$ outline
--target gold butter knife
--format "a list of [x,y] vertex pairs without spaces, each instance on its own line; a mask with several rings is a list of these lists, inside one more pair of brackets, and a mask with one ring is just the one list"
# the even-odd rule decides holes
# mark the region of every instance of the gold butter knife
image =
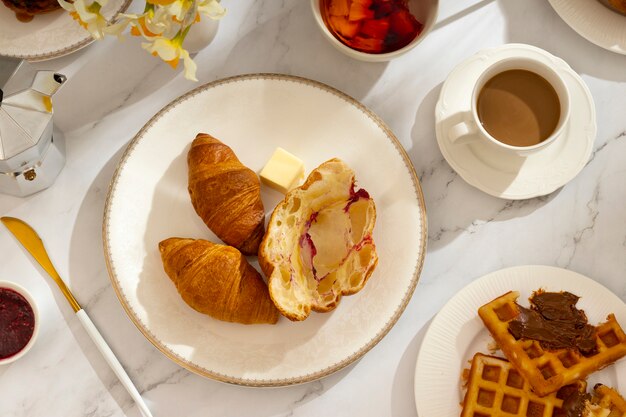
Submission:
[[0,220],[56,283],[72,307],[79,320],[103,356],[122,384],[134,400],[145,417],[152,417],[151,413],[134,385],[118,360],[87,314],[81,307],[54,267],[49,257],[41,239],[37,233],[26,223],[19,219],[11,217],[2,217]]

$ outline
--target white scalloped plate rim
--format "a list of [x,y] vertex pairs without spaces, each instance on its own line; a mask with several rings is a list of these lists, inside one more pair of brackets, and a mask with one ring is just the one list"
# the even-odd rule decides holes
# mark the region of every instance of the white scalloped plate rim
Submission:
[[581,36],[596,45],[615,53],[626,54],[626,16],[620,14],[607,8],[598,1],[590,0],[549,0],[550,4],[564,22]]
[[[496,271],[479,278],[466,286],[448,301],[432,321],[425,335],[419,350],[416,365],[414,387],[415,401],[419,417],[457,417],[461,411],[460,404],[463,398],[461,373],[463,368],[468,368],[470,360],[475,352],[490,353],[487,344],[492,340],[477,314],[478,307],[511,290],[520,291],[520,302],[524,302],[531,295],[532,291],[542,288],[549,291],[569,291],[581,297],[577,305],[586,312],[590,323],[597,323],[603,321],[609,313],[614,313],[617,319],[623,326],[626,322],[626,304],[616,295],[599,283],[579,273],[556,267],[536,265],[526,265],[508,268]],[[626,360],[622,359],[615,364],[593,374],[590,379],[596,379],[623,392],[626,388]]]
[[[18,22],[13,12],[0,3],[0,27],[4,26],[9,33],[11,28],[21,30],[22,28],[31,30],[17,37],[17,41],[13,38],[4,38],[5,33],[0,30],[0,55],[15,58],[23,59],[33,62],[44,61],[61,57],[77,51],[91,44],[94,40],[90,33],[84,29],[66,12],[62,9],[34,17],[32,21],[26,23]],[[104,8],[103,15],[109,20],[114,18],[119,13],[123,13],[129,6],[132,0],[111,0]],[[45,41],[46,45],[42,47],[41,40]]]
[[[329,375],[345,367],[361,357],[377,344],[384,337],[397,321],[411,298],[417,284],[424,260],[426,249],[427,226],[424,200],[418,178],[407,154],[391,131],[382,120],[356,100],[333,88],[321,83],[303,78],[294,76],[275,74],[249,74],[218,80],[199,87],[173,101],[156,114],[140,131],[131,142],[125,152],[113,176],[106,201],[103,223],[103,240],[105,259],[113,287],[119,299],[122,306],[131,320],[148,340],[167,357],[179,365],[200,375],[220,381],[235,384],[260,387],[281,386],[309,382]],[[379,249],[379,265],[363,290],[351,297],[345,297],[334,312],[325,314],[313,314],[304,324],[305,329],[308,321],[312,321],[312,326],[316,326],[316,320],[322,321],[321,331],[315,327],[315,332],[311,339],[307,339],[301,346],[311,350],[316,346],[325,346],[325,340],[320,341],[316,340],[317,334],[326,330],[322,326],[336,319],[333,326],[338,322],[345,326],[345,321],[354,319],[349,316],[359,309],[370,307],[374,310],[381,308],[370,303],[375,302],[385,306],[391,314],[374,319],[372,323],[364,322],[362,327],[351,328],[352,336],[348,334],[338,335],[340,342],[335,342],[329,351],[321,350],[323,366],[319,366],[317,362],[313,365],[295,362],[289,357],[292,362],[286,365],[280,361],[271,363],[271,365],[255,363],[255,356],[242,358],[242,352],[253,350],[259,345],[262,361],[273,352],[267,352],[263,345],[267,343],[263,327],[248,327],[243,331],[236,330],[241,328],[232,327],[227,332],[239,332],[238,337],[243,337],[240,350],[238,345],[234,353],[236,361],[240,361],[253,369],[241,368],[237,373],[220,371],[221,363],[215,366],[208,366],[202,363],[198,363],[196,349],[201,351],[206,346],[185,346],[167,341],[161,340],[161,335],[154,332],[153,328],[154,318],[146,322],[144,312],[140,311],[146,307],[136,302],[141,294],[141,281],[139,277],[127,276],[120,272],[126,268],[146,270],[146,260],[149,256],[143,257],[141,244],[137,245],[131,238],[130,243],[117,238],[112,239],[111,234],[120,233],[121,226],[115,223],[115,219],[121,209],[114,207],[121,202],[119,194],[124,192],[129,182],[129,174],[134,174],[130,178],[141,181],[141,175],[137,176],[137,172],[131,170],[135,163],[131,163],[138,153],[146,155],[145,144],[151,144],[150,160],[154,161],[158,160],[162,151],[150,141],[155,138],[150,132],[163,123],[168,124],[174,114],[189,119],[190,116],[182,115],[180,108],[188,110],[192,107],[196,109],[203,108],[197,104],[208,104],[203,97],[212,91],[216,94],[221,87],[231,88],[235,85],[253,84],[257,82],[264,88],[250,89],[251,92],[260,91],[264,94],[279,94],[273,92],[272,83],[279,83],[283,88],[282,93],[288,97],[291,104],[295,96],[297,103],[298,89],[307,89],[312,96],[321,95],[327,100],[326,104],[333,102],[350,114],[357,115],[356,119],[373,127],[385,145],[387,158],[393,158],[396,162],[395,167],[390,167],[388,171],[403,176],[397,180],[401,184],[409,184],[399,199],[393,197],[392,191],[388,191],[392,198],[386,204],[382,198],[377,202],[381,209],[392,203],[402,209],[408,208],[410,212],[415,212],[416,217],[407,223],[402,220],[407,248],[411,253],[403,262],[398,262],[390,256],[384,254],[388,245],[383,242],[389,239],[395,241],[392,236],[387,236],[383,230],[380,235],[383,239],[377,237],[377,230],[384,229],[384,211],[378,211],[382,217],[383,225],[378,220],[374,233],[375,240]],[[184,304],[176,292],[173,286],[162,270],[160,263],[156,267],[156,261],[152,258],[151,271],[158,275],[154,279],[167,288],[162,291],[168,300],[157,300],[162,304],[163,309],[177,312],[181,309],[185,311],[185,318],[192,321],[203,320],[212,321],[210,325],[224,330],[224,326],[243,326],[236,324],[219,322],[207,316],[201,315]],[[120,261],[115,252],[121,251],[127,248],[133,253],[138,252],[137,259],[145,259],[142,268],[131,266]],[[267,144],[253,149],[254,155],[249,151],[237,155],[244,160],[256,159],[250,167],[256,170],[260,158],[259,151],[268,151]],[[404,269],[407,273],[401,276],[394,276],[394,280],[383,280],[385,276],[382,270],[396,264],[404,265]],[[302,331],[297,327],[300,323],[289,323],[287,319],[282,318],[278,325],[292,325],[294,330],[290,335],[296,338]],[[175,193],[180,194],[179,198],[188,200],[185,177],[183,185],[177,183]],[[354,153],[362,157],[369,154],[373,158],[385,157],[378,154],[355,149]],[[192,206],[188,201],[185,205],[185,216],[192,217],[201,223],[193,211],[188,208]],[[345,154],[345,145],[336,145],[332,142],[337,149],[328,149],[324,152],[331,153],[339,150]],[[258,143],[264,139],[269,140],[268,135],[261,132],[255,139]],[[357,172],[357,179],[359,179],[359,167],[363,171],[363,164],[359,163],[354,167]],[[394,190],[397,186],[392,183],[386,183],[386,189]],[[156,250],[157,239],[149,245],[150,251]],[[379,288],[383,290],[381,297],[376,293],[372,294],[375,288]],[[214,344],[223,343],[219,338],[214,338],[209,341]],[[262,111],[272,112],[277,111],[269,107],[263,107]],[[364,343],[356,345],[352,338],[364,341]],[[247,94],[242,94],[241,98],[244,102],[249,99]],[[315,105],[323,112],[328,112],[325,107]],[[127,204],[124,209],[134,210],[133,206]],[[385,298],[385,294],[393,294],[393,299]],[[191,141],[192,137],[185,140],[186,147]],[[176,152],[181,152],[181,146],[177,144]],[[267,375],[263,373],[264,366],[268,367]],[[307,172],[315,166],[306,165]],[[363,186],[367,189],[367,183],[363,177]],[[415,230],[406,226],[416,224]],[[142,200],[142,196],[132,196],[138,200]],[[298,106],[289,105],[297,112]],[[261,120],[252,115],[250,120]],[[168,178],[169,174],[162,173],[163,178]],[[143,298],[144,304],[152,302]],[[255,339],[248,344],[248,338]],[[141,171],[142,176],[150,176]],[[136,191],[142,193],[141,186]],[[235,364],[235,368],[240,367],[239,363]],[[185,129],[194,129],[185,125]],[[358,156],[354,156],[353,160],[358,160]],[[372,325],[381,325],[374,329]],[[284,367],[294,365],[292,369]],[[281,128],[276,127],[276,134]],[[196,236],[182,235],[189,238]],[[371,194],[378,190],[372,189]],[[301,120],[296,117],[296,123]],[[295,123],[290,120],[285,123]],[[132,236],[132,229],[128,235]],[[379,149],[372,145],[374,150]],[[170,217],[176,222],[175,217]],[[280,371],[284,374],[277,375]],[[356,318],[362,322],[362,318]],[[172,325],[177,326],[175,321]],[[307,370],[302,371],[300,367]],[[359,301],[363,299],[368,301]]]

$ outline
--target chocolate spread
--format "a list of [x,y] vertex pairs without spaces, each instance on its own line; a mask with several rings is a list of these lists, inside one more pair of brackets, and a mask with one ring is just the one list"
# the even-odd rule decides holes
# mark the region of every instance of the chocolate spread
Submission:
[[596,328],[588,324],[585,312],[574,307],[580,297],[568,292],[555,293],[551,292],[535,292],[530,300],[531,304],[530,309],[518,305],[519,313],[509,324],[509,332],[517,339],[530,339],[539,341],[543,348],[548,350],[563,349],[576,349],[586,356],[595,354],[597,350],[595,339]]
[[567,417],[582,417],[583,413],[586,408],[586,404],[591,400],[591,395],[587,393],[578,391],[577,390],[565,398],[562,405],[562,409]]

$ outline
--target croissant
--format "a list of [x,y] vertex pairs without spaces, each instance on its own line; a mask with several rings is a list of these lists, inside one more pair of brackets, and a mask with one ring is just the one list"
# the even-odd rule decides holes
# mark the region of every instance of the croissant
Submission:
[[173,282],[184,301],[195,310],[220,320],[245,324],[268,323],[273,324],[277,322],[279,314],[269,296],[268,288],[260,275],[235,248],[202,240],[175,238],[170,238],[158,243],[165,272]]
[[260,182],[256,174],[239,161],[232,149],[215,138],[207,134],[199,133],[192,143],[187,157],[188,165],[188,189],[194,209],[204,222],[221,240],[248,255],[256,255],[261,240],[264,234],[264,210],[260,195]]

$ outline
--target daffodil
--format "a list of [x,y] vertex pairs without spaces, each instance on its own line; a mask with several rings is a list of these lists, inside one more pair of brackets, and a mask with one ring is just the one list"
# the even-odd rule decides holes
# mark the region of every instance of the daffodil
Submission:
[[147,42],[142,43],[142,48],[165,61],[175,69],[183,59],[185,78],[196,81],[196,65],[187,51],[182,46],[184,40],[192,25],[200,21],[200,15],[204,15],[214,19],[219,19],[224,16],[225,12],[218,0],[146,0],[143,14],[135,14],[119,13],[113,22],[108,22],[101,13],[102,7],[106,5],[108,0],[58,0],[59,4],[82,26],[89,31],[94,39],[101,39],[106,35],[114,35],[122,39],[122,33],[130,26],[130,35],[143,37]]
[[179,25],[182,23],[191,3],[185,0],[176,0],[168,5],[161,8],[167,15],[170,20],[175,24]]
[[213,19],[220,19],[225,15],[226,11],[217,0],[202,0],[198,5],[198,11],[203,14]]
[[173,38],[175,39],[170,39],[163,37],[158,38],[149,43],[142,43],[142,47],[153,55],[158,57],[169,64],[172,68],[176,69],[181,58],[183,59],[184,69],[184,77],[193,81],[197,81],[196,74],[196,64],[191,58],[188,52],[182,46],[182,42],[184,39],[184,35],[179,34]]
[[130,23],[131,23],[129,19],[122,18],[115,23],[111,23],[106,26],[103,30],[105,35],[112,35],[117,36],[121,41],[123,38],[123,33]]
[[159,18],[155,19],[154,17],[155,13],[152,9],[141,15],[124,15],[130,22],[131,28],[130,33],[134,36],[143,36],[145,39],[150,40],[163,36],[165,31],[168,30],[169,26]]
[[157,6],[166,6],[171,4],[179,0],[146,0],[147,3]]
[[104,30],[107,26],[107,22],[100,12],[101,8],[108,2],[105,0],[94,1],[88,2],[88,0],[74,0],[72,4],[64,0],[58,0],[59,4],[66,10],[69,12],[71,17],[78,21],[79,24],[89,31],[93,38],[98,40],[104,38]]

